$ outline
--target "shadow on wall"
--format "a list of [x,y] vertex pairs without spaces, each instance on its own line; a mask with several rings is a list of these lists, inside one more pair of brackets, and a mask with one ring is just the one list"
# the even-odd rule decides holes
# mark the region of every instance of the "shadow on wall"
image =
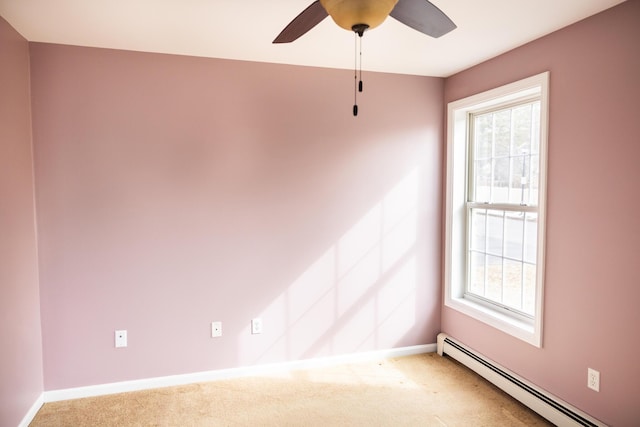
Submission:
[[416,319],[418,272],[416,262],[416,243],[418,220],[419,172],[416,168],[408,174],[317,259],[258,315],[270,329],[284,331],[279,335],[266,335],[256,344],[256,337],[251,335],[249,324],[238,336],[238,362],[243,366],[278,360],[304,359],[346,352],[354,352],[393,347],[403,335],[415,327]]

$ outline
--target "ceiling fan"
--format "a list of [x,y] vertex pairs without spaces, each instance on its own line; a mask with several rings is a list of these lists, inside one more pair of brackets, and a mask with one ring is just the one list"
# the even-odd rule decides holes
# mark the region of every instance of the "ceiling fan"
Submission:
[[432,37],[437,38],[455,29],[456,25],[437,7],[427,0],[316,0],[288,24],[272,43],[291,43],[309,31],[327,17],[331,16],[335,23],[343,28],[356,33],[361,37],[365,31],[377,27],[389,16],[416,30]]
[[[443,13],[440,9],[427,0],[316,0],[291,21],[276,38],[272,43],[291,43],[312,29],[329,15],[337,25],[358,35],[356,42],[361,39],[365,31],[377,27],[389,16],[414,29],[432,37],[437,38],[453,30],[456,26],[448,16]],[[363,91],[361,64],[360,67],[360,78],[354,90],[353,116],[358,116],[357,93]],[[357,68],[354,77],[357,81]]]

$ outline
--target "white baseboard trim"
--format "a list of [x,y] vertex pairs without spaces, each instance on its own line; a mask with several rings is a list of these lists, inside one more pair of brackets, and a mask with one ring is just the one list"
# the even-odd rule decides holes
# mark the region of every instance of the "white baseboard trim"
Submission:
[[436,351],[437,344],[431,344],[389,349],[335,356],[271,364],[233,368],[201,372],[112,383],[81,387],[48,391],[44,392],[44,402],[51,402],[112,394],[190,384],[192,383],[212,381],[258,375],[262,375],[298,369],[307,369],[346,363],[362,362],[387,358],[406,356],[425,353],[432,353]]
[[22,420],[18,425],[18,427],[28,427],[31,423],[43,405],[45,401],[44,400],[44,393],[42,393],[36,400],[25,415]]

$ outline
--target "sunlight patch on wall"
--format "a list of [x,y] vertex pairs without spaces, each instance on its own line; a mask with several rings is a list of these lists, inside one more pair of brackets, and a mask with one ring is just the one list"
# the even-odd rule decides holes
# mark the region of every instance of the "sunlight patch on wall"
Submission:
[[419,176],[417,168],[405,177],[320,256],[267,307],[261,312],[265,330],[260,336],[251,336],[248,326],[239,339],[239,354],[242,364],[265,363],[274,361],[304,359],[393,347],[415,325],[417,266],[415,252],[418,218]]

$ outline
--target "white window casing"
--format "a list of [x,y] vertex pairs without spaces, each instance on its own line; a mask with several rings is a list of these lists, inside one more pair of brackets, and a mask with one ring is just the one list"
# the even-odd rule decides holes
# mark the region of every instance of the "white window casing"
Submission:
[[[444,272],[445,306],[455,310],[538,347],[542,347],[545,237],[546,209],[548,102],[549,73],[545,72],[501,87],[449,103],[447,121],[447,156],[445,238],[445,267]],[[470,241],[467,216],[471,206],[477,208],[478,203],[470,203],[468,192],[470,184],[469,145],[470,121],[475,113],[528,102],[536,98],[540,103],[539,157],[538,195],[536,207],[511,205],[502,203],[487,205],[487,209],[498,209],[537,213],[537,241],[535,271],[535,303],[532,315],[523,316],[497,304],[488,303],[467,294],[467,286],[469,263],[467,257]]]

